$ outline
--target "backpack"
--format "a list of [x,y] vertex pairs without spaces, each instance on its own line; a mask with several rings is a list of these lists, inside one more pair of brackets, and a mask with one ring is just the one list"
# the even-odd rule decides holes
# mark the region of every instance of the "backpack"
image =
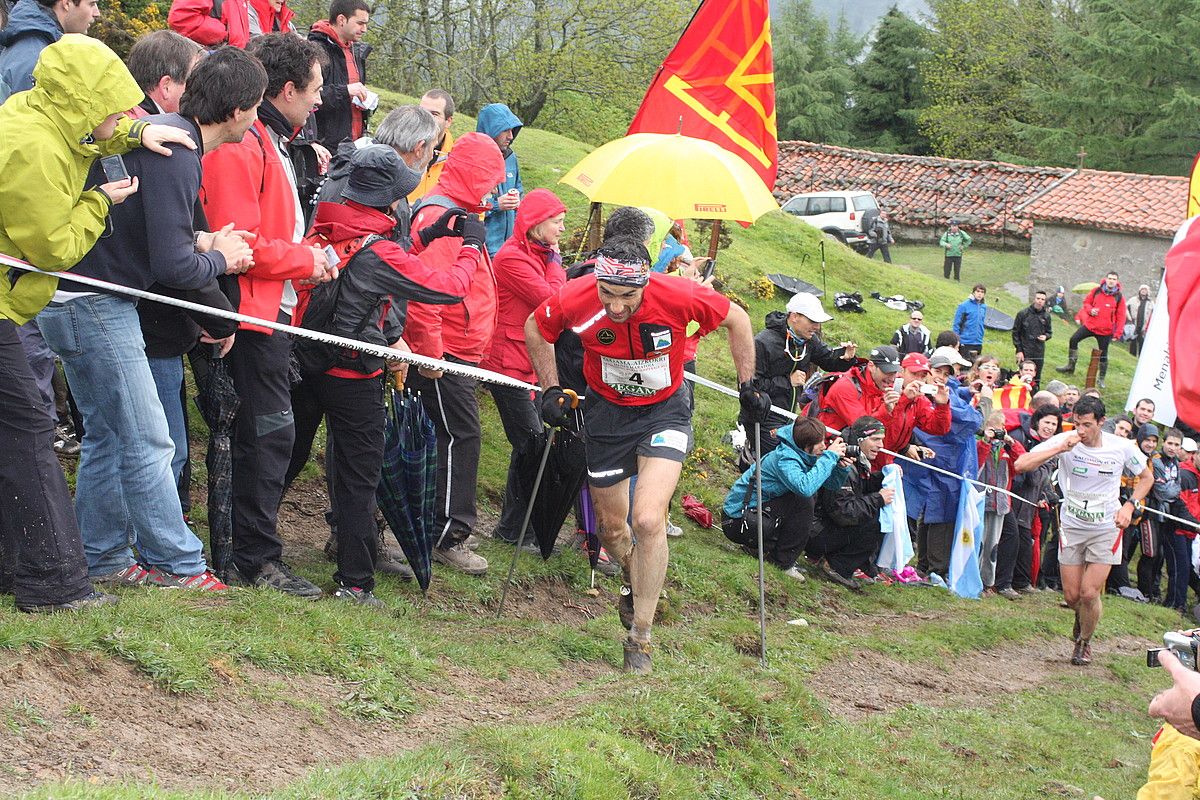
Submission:
[[[302,377],[311,377],[322,374],[335,366],[368,374],[382,368],[384,361],[382,357],[309,339],[297,338],[294,347]],[[297,325],[306,329],[330,334],[334,333],[334,316],[340,301],[344,278],[316,285],[302,297],[296,308]],[[372,234],[334,244],[320,235],[305,238],[305,244],[312,246],[332,246],[339,257],[339,270],[349,271],[359,253],[384,237]],[[349,338],[360,338],[387,300],[385,296],[360,319]]]
[[805,416],[816,418],[820,413],[833,411],[825,402],[828,391],[837,380],[843,377],[848,377],[861,397],[862,391],[861,383],[856,376],[848,372],[833,372],[829,373],[817,373],[806,382],[801,396],[808,402],[804,412]]

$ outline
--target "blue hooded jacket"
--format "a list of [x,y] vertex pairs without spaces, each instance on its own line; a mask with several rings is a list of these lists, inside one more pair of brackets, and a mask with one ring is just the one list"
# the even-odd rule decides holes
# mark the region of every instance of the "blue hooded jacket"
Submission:
[[[509,147],[505,153],[505,180],[498,185],[490,199],[491,207],[485,214],[486,246],[490,255],[494,256],[500,248],[513,234],[517,211],[502,211],[495,207],[496,198],[515,188],[523,196],[523,190],[517,156]],[[506,105],[495,103],[484,106],[480,111],[477,121],[477,131],[494,138],[506,130],[513,130],[514,141],[524,125]]]
[[3,50],[0,54],[0,102],[5,101],[10,94],[31,89],[33,85],[32,73],[42,50],[48,45],[58,41],[64,33],[55,15],[34,0],[18,0],[11,13],[8,24],[0,33],[0,46]]
[[[940,436],[932,436],[918,430],[914,431],[913,442],[934,449],[936,456],[927,462],[933,466],[974,479],[978,471],[976,434],[983,422],[983,414],[970,404],[971,392],[958,384],[956,378],[949,381],[952,420],[950,433]],[[902,477],[904,487],[907,515],[913,519],[923,519],[928,524],[954,522],[957,517],[959,494],[963,481],[913,465],[906,465]]]
[[[762,496],[765,503],[790,493],[812,497],[823,487],[835,490],[844,484],[850,470],[839,465],[837,454],[827,450],[819,456],[814,456],[800,449],[792,439],[793,425],[789,424],[777,430],[779,445],[762,459]],[[756,508],[753,466],[742,474],[734,484],[726,498],[723,509],[727,516],[742,518],[744,505],[749,509]]]
[[986,301],[976,301],[973,296],[969,296],[956,309],[953,325],[953,331],[958,334],[963,345],[974,346],[981,346],[984,340],[985,328],[985,321],[987,310]]

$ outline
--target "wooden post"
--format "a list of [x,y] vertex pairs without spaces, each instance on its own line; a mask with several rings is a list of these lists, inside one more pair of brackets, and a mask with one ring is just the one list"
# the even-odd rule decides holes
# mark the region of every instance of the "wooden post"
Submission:
[[719,246],[719,241],[722,222],[719,218],[712,220],[712,227],[708,253],[709,260],[716,260]]
[[1100,349],[1092,349],[1091,354],[1091,358],[1089,363],[1085,381],[1085,388],[1091,388],[1095,387],[1100,363],[1101,353]]
[[602,204],[598,202],[594,202],[590,204],[589,216],[587,226],[587,234],[585,238],[588,249],[593,251],[599,248],[602,241]]

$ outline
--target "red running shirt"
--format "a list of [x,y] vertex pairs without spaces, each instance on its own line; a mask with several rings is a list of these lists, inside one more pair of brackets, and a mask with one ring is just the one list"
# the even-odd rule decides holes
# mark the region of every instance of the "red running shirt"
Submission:
[[563,331],[570,329],[579,335],[584,349],[583,373],[590,389],[611,402],[625,406],[650,405],[674,393],[682,384],[688,324],[694,320],[700,325],[698,334],[703,335],[716,329],[729,314],[730,300],[713,290],[684,278],[651,273],[639,308],[626,322],[616,324],[608,318],[599,297],[594,276],[584,276],[570,281],[534,311],[539,331],[548,342],[555,343]]

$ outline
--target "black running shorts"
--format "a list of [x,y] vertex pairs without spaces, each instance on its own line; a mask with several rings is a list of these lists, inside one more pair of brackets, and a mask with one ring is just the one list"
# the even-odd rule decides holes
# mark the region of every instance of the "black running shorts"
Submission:
[[589,484],[598,487],[613,486],[637,474],[637,456],[662,458],[682,463],[693,444],[690,406],[686,389],[682,387],[669,397],[652,405],[624,406],[611,403],[595,393],[588,393],[585,409],[585,445]]

